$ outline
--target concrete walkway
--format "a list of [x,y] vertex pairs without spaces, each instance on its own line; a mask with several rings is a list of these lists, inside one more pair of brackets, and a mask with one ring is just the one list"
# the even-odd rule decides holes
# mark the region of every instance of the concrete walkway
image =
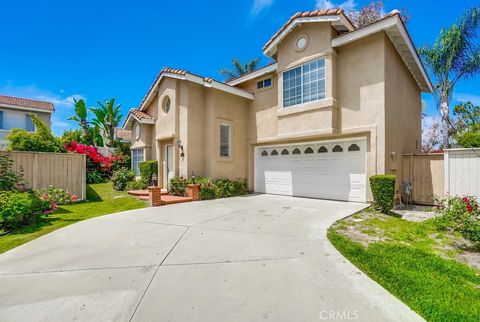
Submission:
[[326,230],[335,221],[362,209],[366,205],[360,204],[266,195],[255,195],[211,201],[196,202],[131,211],[97,218],[71,225],[0,255],[0,321],[265,321],[319,321],[326,320],[391,321],[415,321],[421,318],[344,259],[326,239]]

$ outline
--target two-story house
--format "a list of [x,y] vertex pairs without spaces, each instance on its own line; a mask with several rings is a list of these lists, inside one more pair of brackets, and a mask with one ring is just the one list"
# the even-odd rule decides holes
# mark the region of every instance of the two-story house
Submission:
[[28,131],[35,131],[35,128],[29,115],[27,114],[32,113],[40,117],[45,124],[49,127],[51,126],[51,115],[54,111],[54,107],[52,103],[48,102],[28,99],[8,96],[0,95],[0,151],[6,149],[8,145],[8,141],[6,138],[11,129],[18,128],[24,129]]
[[250,190],[257,192],[353,201],[372,200],[367,180],[373,174],[394,173],[401,179],[402,154],[421,152],[421,92],[432,92],[432,86],[398,11],[392,12],[379,21],[363,28],[355,28],[342,10],[334,9],[297,13],[289,19],[263,47],[264,54],[273,59],[275,63],[224,84],[183,70],[164,68],[152,85],[138,108],[131,110],[123,127],[132,130],[132,162],[135,170],[142,160],[155,159],[159,161],[159,183],[166,187],[172,176],[189,177],[192,173],[213,178],[247,178]]

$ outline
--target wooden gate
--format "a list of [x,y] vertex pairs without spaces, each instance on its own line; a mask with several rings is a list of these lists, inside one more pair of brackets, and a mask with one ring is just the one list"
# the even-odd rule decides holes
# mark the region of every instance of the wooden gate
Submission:
[[403,155],[403,174],[402,187],[406,182],[410,184],[412,189],[411,194],[411,202],[418,204],[432,205],[436,204],[436,200],[443,197],[444,193],[444,157],[443,153],[434,154],[412,155]]

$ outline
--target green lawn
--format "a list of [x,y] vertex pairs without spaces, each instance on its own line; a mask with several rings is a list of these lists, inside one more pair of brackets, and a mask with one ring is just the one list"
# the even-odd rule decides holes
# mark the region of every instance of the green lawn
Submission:
[[339,251],[355,265],[422,316],[429,321],[480,321],[480,273],[471,267],[452,258],[462,251],[452,246],[454,240],[458,240],[458,236],[436,230],[433,220],[417,223],[409,222],[402,219],[369,212],[364,212],[338,222],[328,230],[328,238]]
[[147,203],[130,196],[125,192],[114,191],[110,182],[103,184],[97,184],[87,185],[87,201],[65,206],[60,206],[53,215],[43,216],[39,222],[14,231],[7,235],[0,237],[0,253],[4,252],[58,229],[77,222],[91,218],[112,213],[145,207]]

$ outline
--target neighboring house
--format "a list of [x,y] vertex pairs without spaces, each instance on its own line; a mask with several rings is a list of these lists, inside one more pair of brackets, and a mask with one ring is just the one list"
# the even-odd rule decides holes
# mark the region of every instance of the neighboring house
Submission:
[[5,150],[8,145],[8,140],[5,138],[11,129],[18,128],[24,129],[28,131],[34,132],[35,129],[31,119],[28,115],[28,113],[32,113],[40,117],[45,124],[50,128],[51,124],[51,115],[54,111],[54,105],[49,102],[28,99],[8,96],[0,95],[0,150]]
[[124,129],[132,129],[132,163],[137,172],[139,162],[151,159],[159,160],[159,183],[165,187],[173,176],[189,177],[192,173],[213,178],[247,179],[250,189],[257,192],[353,201],[372,200],[367,179],[373,174],[394,173],[401,179],[402,154],[421,152],[421,92],[431,92],[432,86],[399,13],[393,11],[380,21],[356,30],[341,9],[305,12],[296,14],[262,47],[264,54],[273,59],[274,63],[225,84],[181,70],[166,68],[161,71],[138,108],[130,111],[124,125]]
[[120,128],[116,128],[115,131],[115,139],[118,140],[123,143],[130,143],[132,139],[132,132],[131,130],[127,130]]

